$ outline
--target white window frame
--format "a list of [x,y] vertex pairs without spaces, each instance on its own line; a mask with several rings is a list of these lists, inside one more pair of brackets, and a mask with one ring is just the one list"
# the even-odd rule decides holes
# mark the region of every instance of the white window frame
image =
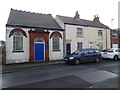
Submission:
[[100,50],[103,50],[103,43],[99,43],[98,46]]
[[[54,36],[53,34],[52,41],[52,50],[55,51],[60,51],[60,37],[59,36],[55,34]],[[56,47],[57,47],[57,48],[56,49]]]
[[[94,43],[93,42],[89,42],[89,48],[95,48],[94,47]],[[91,46],[92,46],[93,47],[91,47]]]
[[114,38],[118,38],[118,34],[117,33],[113,33],[112,36]]
[[23,51],[23,34],[20,32],[15,32],[13,35],[13,51]]
[[81,42],[77,42],[77,49],[82,49],[83,47],[83,43]]
[[77,28],[77,36],[83,36],[83,29],[81,28]]
[[103,30],[98,30],[98,38],[101,39],[103,38]]

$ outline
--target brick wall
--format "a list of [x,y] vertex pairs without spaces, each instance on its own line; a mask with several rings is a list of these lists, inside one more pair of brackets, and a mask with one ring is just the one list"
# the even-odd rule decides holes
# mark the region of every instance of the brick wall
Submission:
[[[31,31],[29,32],[30,36],[30,59],[29,57],[30,62],[34,62],[34,40],[38,37],[39,37],[43,38],[45,42],[45,46],[48,45],[49,45],[49,33],[47,32],[39,32],[35,31]],[[49,49],[45,49],[45,60],[48,61],[49,59]]]

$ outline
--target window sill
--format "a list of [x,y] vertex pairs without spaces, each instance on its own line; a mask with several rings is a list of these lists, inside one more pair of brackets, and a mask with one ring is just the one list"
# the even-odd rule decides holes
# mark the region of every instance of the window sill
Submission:
[[98,40],[103,40],[103,38],[98,38]]
[[15,50],[11,51],[14,52],[25,52],[22,50],[19,51]]
[[54,52],[60,51],[62,50],[57,49],[59,50],[51,50]]
[[75,36],[78,38],[83,38],[83,36]]

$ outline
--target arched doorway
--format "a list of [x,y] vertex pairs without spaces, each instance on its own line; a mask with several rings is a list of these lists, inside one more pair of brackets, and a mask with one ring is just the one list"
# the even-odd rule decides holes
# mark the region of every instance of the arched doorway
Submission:
[[45,42],[43,38],[39,37],[37,37],[34,41],[34,60],[37,61],[44,61],[45,59]]

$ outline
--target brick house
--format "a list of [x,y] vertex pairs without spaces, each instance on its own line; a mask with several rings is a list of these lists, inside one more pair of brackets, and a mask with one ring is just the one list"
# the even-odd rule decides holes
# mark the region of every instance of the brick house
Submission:
[[120,29],[114,29],[112,30],[111,31],[111,48],[120,48]]
[[58,60],[63,59],[63,34],[64,30],[60,27],[52,16],[51,14],[45,14],[35,13],[18,10],[11,9],[7,24],[6,25],[6,64],[13,63],[30,62],[34,62],[54,60]]

